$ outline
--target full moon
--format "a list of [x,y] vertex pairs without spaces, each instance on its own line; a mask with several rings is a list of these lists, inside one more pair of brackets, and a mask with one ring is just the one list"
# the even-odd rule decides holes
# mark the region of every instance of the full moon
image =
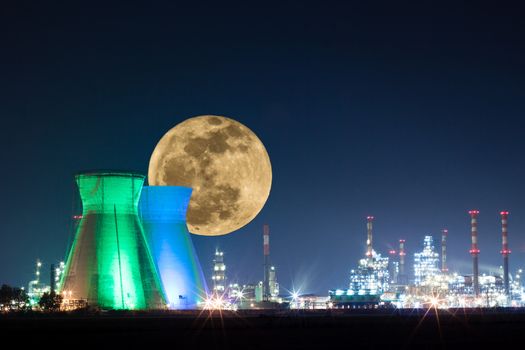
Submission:
[[262,142],[249,128],[232,119],[220,116],[206,115],[187,119],[170,130],[161,138],[153,152],[149,163],[148,180],[150,185],[186,186],[193,189],[187,213],[187,222],[189,231],[195,234],[211,236],[228,234],[248,224],[262,209],[269,195],[272,181],[272,171],[269,156]]

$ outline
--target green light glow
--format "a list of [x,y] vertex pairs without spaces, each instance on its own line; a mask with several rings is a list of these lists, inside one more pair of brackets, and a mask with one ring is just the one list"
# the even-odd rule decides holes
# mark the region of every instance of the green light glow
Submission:
[[75,240],[71,249],[66,266],[61,291],[71,292],[71,299],[84,299],[91,305],[109,309],[148,309],[163,308],[166,303],[159,279],[137,214],[137,207],[144,180],[142,175],[115,173],[78,174],[76,179],[83,205],[83,215],[77,230]]

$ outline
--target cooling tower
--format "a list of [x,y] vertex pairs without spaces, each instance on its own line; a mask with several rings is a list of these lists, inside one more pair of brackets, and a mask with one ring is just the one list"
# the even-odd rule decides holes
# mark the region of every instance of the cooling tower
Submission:
[[151,252],[159,272],[160,276],[170,307],[174,309],[195,309],[198,303],[205,300],[207,293],[207,288],[204,276],[189,233],[186,224],[186,214],[192,190],[191,188],[175,186],[150,186],[144,188],[140,199],[139,212]]
[[89,305],[107,309],[154,309],[165,308],[166,302],[155,266],[146,242],[144,234],[137,212],[138,202],[145,176],[127,173],[101,172],[99,173],[85,173],[75,176],[82,202],[83,212],[68,258],[61,290],[71,299],[86,300]]

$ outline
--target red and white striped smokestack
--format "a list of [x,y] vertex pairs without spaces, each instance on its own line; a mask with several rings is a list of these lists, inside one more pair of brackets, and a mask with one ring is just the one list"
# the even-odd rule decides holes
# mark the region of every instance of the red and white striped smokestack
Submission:
[[479,295],[479,278],[478,257],[480,251],[478,247],[478,237],[477,232],[478,232],[477,228],[478,224],[477,219],[479,212],[478,210],[470,210],[469,213],[471,217],[471,238],[472,242],[470,251],[469,251],[473,258],[473,285],[475,296]]
[[504,272],[503,271],[505,294],[508,295],[509,293],[509,256],[511,252],[508,246],[508,219],[509,211],[503,211],[499,214],[501,215],[502,231],[502,248],[501,253],[503,257],[504,262],[503,266]]
[[366,258],[371,259],[373,254],[372,239],[373,222],[374,218],[373,216],[368,216],[367,219],[367,247]]
[[264,223],[263,230],[263,250],[264,256],[268,256],[270,254],[269,235],[269,225],[265,224]]
[[509,212],[507,211],[503,211],[499,214],[501,214],[502,230],[502,249],[501,253],[503,256],[507,256],[512,252],[509,250],[508,243],[508,218]]
[[263,294],[263,301],[269,301],[271,294],[270,295],[269,277],[270,266],[269,257],[270,253],[269,236],[269,225],[264,223],[263,228],[263,243],[264,265],[264,271]]
[[442,267],[441,269],[443,273],[444,273],[448,272],[448,270],[446,262],[447,255],[446,248],[446,242],[448,234],[448,230],[447,229],[443,229],[442,232],[442,239],[441,243],[442,253]]
[[471,255],[476,256],[481,252],[478,248],[477,231],[477,217],[479,213],[479,211],[475,210],[470,210],[469,213],[471,217],[471,238],[472,242],[470,251],[469,251]]

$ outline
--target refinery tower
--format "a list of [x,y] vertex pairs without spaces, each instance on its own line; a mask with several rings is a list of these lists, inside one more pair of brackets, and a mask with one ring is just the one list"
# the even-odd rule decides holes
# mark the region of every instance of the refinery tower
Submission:
[[86,301],[88,305],[105,309],[154,309],[165,308],[166,304],[159,277],[145,239],[143,229],[137,214],[138,203],[145,176],[136,174],[115,172],[98,172],[96,173],[83,173],[76,176],[76,181],[82,202],[82,215],[76,231],[74,240],[68,256],[60,291],[70,299]]
[[263,246],[264,264],[264,268],[262,298],[263,301],[272,301],[276,299],[279,293],[279,284],[277,283],[275,266],[272,265],[270,261],[270,229],[268,224],[263,224]]

